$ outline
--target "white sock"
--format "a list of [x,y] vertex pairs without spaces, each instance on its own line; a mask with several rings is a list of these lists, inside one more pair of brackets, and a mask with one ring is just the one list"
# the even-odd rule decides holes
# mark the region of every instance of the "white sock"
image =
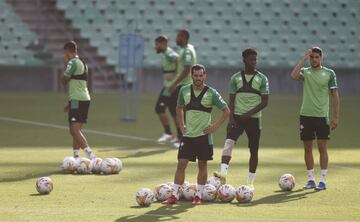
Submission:
[[74,158],[78,158],[80,154],[80,149],[78,148],[74,149],[73,147],[73,156]]
[[326,183],[326,179],[327,173],[328,170],[326,169],[321,169],[320,174],[320,182]]
[[311,169],[307,171],[308,173],[308,179],[314,181],[315,181],[315,176],[314,169]]
[[197,184],[197,190],[195,195],[199,197],[200,197],[201,200],[202,196],[202,195],[205,185]]
[[177,184],[174,183],[172,187],[173,189],[172,195],[173,194],[178,200],[179,198],[179,193],[181,185]]
[[221,172],[220,172],[222,176],[226,176],[227,174],[228,169],[229,165],[224,163],[221,163]]
[[255,178],[256,173],[252,173],[250,172],[249,171],[248,176],[247,182],[249,183],[253,183]]
[[93,159],[96,158],[96,157],[92,151],[90,147],[86,147],[85,146],[84,151],[88,157],[89,159]]

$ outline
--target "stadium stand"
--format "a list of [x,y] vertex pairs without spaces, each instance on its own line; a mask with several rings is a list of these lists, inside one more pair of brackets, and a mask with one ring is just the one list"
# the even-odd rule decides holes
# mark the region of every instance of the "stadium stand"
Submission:
[[34,52],[27,48],[37,39],[35,33],[31,32],[27,26],[21,20],[18,15],[14,12],[12,7],[2,0],[0,0],[0,6],[1,10],[0,17],[0,64],[13,65],[41,65],[42,61],[34,57]]
[[[118,1],[110,0],[106,1],[94,0],[57,0],[57,7],[65,12],[65,16],[73,21],[73,25],[81,30],[81,35],[89,39],[93,46],[99,48],[100,54],[105,56],[111,65],[117,65],[117,38],[119,33],[135,29],[145,37],[145,66],[155,66],[159,61],[153,49],[153,39],[160,34],[167,34],[174,45],[176,31],[180,28],[188,28],[191,34],[191,41],[197,48],[199,62],[213,66],[234,66],[238,63],[240,52],[247,47],[256,47],[260,52],[260,66],[267,67],[272,66],[285,67],[292,66],[308,47],[319,44],[328,54],[324,64],[340,67],[357,67],[360,56],[360,35],[359,31],[360,17],[357,12],[360,8],[360,1],[354,0],[305,0],[301,1],[281,0],[277,1],[263,0],[228,0],[224,1],[206,0],[199,1],[191,0],[174,1],[153,0],[145,1],[126,0]],[[80,10],[81,14],[76,13]]]

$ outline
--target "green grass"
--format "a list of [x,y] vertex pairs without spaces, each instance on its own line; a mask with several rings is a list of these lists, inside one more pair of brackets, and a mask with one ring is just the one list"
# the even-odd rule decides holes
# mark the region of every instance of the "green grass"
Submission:
[[[239,204],[235,201],[227,204],[216,202],[193,207],[190,202],[182,202],[172,207],[163,206],[157,202],[146,208],[140,208],[135,205],[135,192],[142,187],[154,188],[157,184],[172,181],[176,163],[176,150],[166,145],[158,145],[151,141],[139,141],[88,133],[87,137],[96,154],[101,157],[118,157],[124,162],[124,170],[118,175],[105,176],[93,175],[66,175],[61,173],[59,165],[64,156],[71,155],[71,142],[68,130],[31,125],[0,120],[0,221],[148,221],[292,221],[360,221],[360,190],[358,189],[360,168],[360,144],[357,127],[358,119],[356,113],[359,107],[359,97],[354,96],[342,97],[340,126],[333,134],[329,146],[330,163],[327,190],[323,192],[304,191],[300,188],[307,181],[301,144],[298,138],[298,112],[301,101],[301,97],[289,95],[285,96],[276,95],[271,97],[270,106],[265,110],[260,153],[260,161],[255,183],[256,188],[253,201],[248,204]],[[91,107],[89,123],[84,128],[110,133],[129,135],[156,139],[162,131],[157,118],[152,111],[156,97],[149,95],[140,97],[141,102],[139,120],[135,123],[120,123],[118,95],[94,95]],[[0,116],[66,126],[66,116],[62,111],[66,96],[62,94],[36,93],[0,93]],[[246,147],[247,139],[242,139],[235,148],[227,182],[236,187],[245,183],[247,172],[248,151]],[[226,128],[222,127],[215,136],[215,148],[214,161],[209,162],[209,173],[219,169],[221,150]],[[35,182],[39,176],[50,176],[54,182],[54,191],[49,195],[36,195]],[[279,176],[284,173],[290,173],[295,176],[297,184],[293,192],[280,192],[277,183]],[[187,170],[186,180],[196,182],[196,164],[191,163]],[[315,149],[317,178],[319,176],[318,155]]]

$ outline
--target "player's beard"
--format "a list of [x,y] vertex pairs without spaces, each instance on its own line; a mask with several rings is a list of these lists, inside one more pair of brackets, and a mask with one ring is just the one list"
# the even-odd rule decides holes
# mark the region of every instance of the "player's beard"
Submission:
[[197,87],[201,87],[203,85],[204,81],[200,80],[196,80],[195,82],[194,80],[194,85]]

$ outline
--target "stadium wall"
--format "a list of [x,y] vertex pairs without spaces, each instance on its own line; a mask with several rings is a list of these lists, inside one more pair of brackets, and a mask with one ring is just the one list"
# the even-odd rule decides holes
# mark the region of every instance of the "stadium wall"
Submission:
[[0,91],[56,91],[57,84],[53,68],[48,66],[13,66],[9,65],[5,66],[0,64]]
[[[302,84],[291,79],[290,74],[293,68],[265,68],[258,70],[265,74],[266,74],[269,80],[270,88],[270,93],[297,93],[302,92]],[[343,94],[351,94],[360,95],[360,74],[358,69],[335,69],[340,93]],[[227,93],[229,80],[232,74],[238,72],[238,69],[232,68],[208,68],[207,71],[208,74],[207,79],[207,83],[211,86],[215,87],[221,94]],[[143,80],[141,86],[143,92],[158,93],[162,86],[162,79],[161,70],[156,68],[145,68],[143,76]]]

